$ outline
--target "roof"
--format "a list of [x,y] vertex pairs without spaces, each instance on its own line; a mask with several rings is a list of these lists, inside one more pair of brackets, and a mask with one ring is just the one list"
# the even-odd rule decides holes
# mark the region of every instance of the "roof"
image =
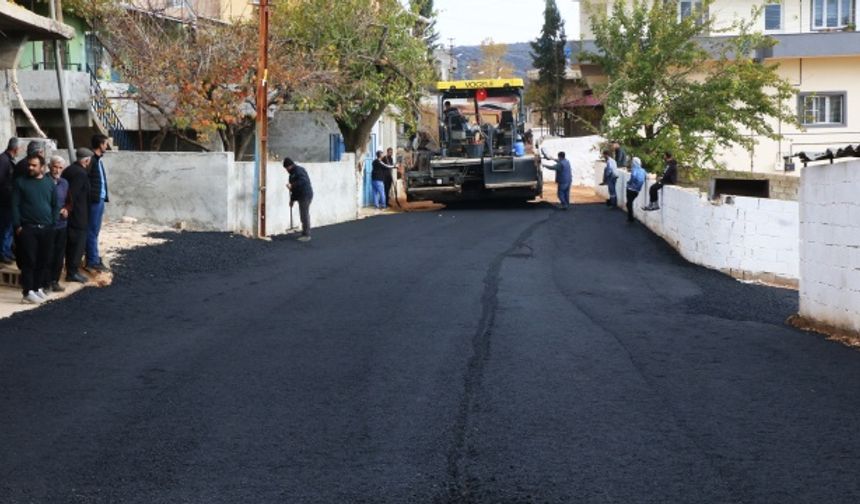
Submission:
[[73,39],[75,31],[72,27],[35,13],[23,7],[3,0],[0,4],[0,33],[7,39],[20,38],[26,36],[28,40],[50,40]]
[[441,91],[454,89],[459,90],[477,89],[510,88],[521,88],[525,86],[522,78],[513,78],[511,79],[495,79],[473,80],[447,81],[441,81],[436,83],[436,89]]
[[596,96],[592,94],[593,95],[587,95],[564,103],[564,107],[596,107],[602,105],[602,100]]

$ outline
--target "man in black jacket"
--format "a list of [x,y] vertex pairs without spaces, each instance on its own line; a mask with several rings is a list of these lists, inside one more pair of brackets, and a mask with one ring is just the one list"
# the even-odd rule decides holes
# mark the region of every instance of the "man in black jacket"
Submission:
[[104,265],[99,254],[98,242],[104,211],[105,203],[109,202],[108,184],[102,155],[108,150],[108,136],[97,134],[91,138],[91,146],[94,153],[89,170],[89,180],[90,184],[89,197],[89,211],[88,228],[86,244],[86,269],[97,272],[105,272],[109,269]]
[[14,262],[12,250],[13,233],[12,232],[12,186],[15,168],[15,157],[19,154],[21,143],[17,137],[12,137],[9,141],[6,150],[0,156],[0,262],[7,264],[11,264]]
[[289,174],[289,180],[287,187],[290,193],[290,206],[292,212],[292,207],[295,202],[299,203],[300,218],[302,223],[302,234],[298,239],[298,241],[306,242],[311,240],[310,233],[311,226],[310,221],[309,208],[313,198],[313,191],[311,182],[306,170],[302,167],[297,165],[289,158],[284,158],[283,165]]
[[68,196],[71,200],[71,211],[68,218],[68,225],[65,262],[66,266],[66,281],[86,283],[87,279],[79,270],[84,253],[88,230],[89,202],[90,185],[88,171],[94,153],[88,148],[79,148],[76,152],[76,162],[72,164],[63,171],[62,177],[69,182]]
[[651,186],[649,190],[650,204],[642,209],[648,211],[658,210],[660,208],[659,203],[659,190],[666,185],[675,185],[677,182],[678,173],[677,168],[677,163],[670,152],[666,151],[664,154],[665,169],[660,181]]

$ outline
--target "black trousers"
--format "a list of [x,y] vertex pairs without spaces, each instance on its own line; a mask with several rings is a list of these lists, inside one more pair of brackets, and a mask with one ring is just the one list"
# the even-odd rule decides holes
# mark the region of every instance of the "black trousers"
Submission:
[[53,229],[52,252],[50,262],[50,274],[47,283],[42,286],[47,287],[54,282],[59,282],[63,267],[65,256],[65,252],[67,237],[67,228]]
[[649,188],[650,203],[659,203],[659,190],[665,185],[661,182],[657,182]]
[[385,177],[383,181],[387,206],[394,206],[392,202],[391,193],[391,189],[393,182],[393,178],[391,174],[391,170],[386,168],[386,173]]
[[635,191],[628,189],[626,191],[626,200],[627,216],[627,220],[632,222],[634,219],[634,200],[639,196],[639,191]]
[[85,249],[87,234],[87,229],[76,229],[69,227],[67,231],[67,237],[65,249],[65,258],[67,277],[72,276],[79,273],[80,266],[82,262]]
[[25,296],[30,291],[37,290],[44,286],[50,276],[50,263],[52,250],[54,231],[52,227],[39,227],[24,225],[16,238],[16,260],[21,273],[21,281],[22,291]]
[[300,218],[302,225],[302,235],[306,236],[310,236],[311,225],[309,209],[312,201],[312,197],[308,198],[299,199],[298,202]]

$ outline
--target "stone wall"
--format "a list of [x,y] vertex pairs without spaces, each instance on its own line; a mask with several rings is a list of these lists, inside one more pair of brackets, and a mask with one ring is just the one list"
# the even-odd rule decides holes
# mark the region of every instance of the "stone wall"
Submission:
[[[799,173],[790,174],[770,173],[738,172],[739,171],[720,171],[710,177],[709,184],[714,178],[731,179],[758,180],[769,180],[770,198],[773,199],[792,201],[797,201],[799,197],[800,178]],[[711,191],[711,187],[705,187],[704,184],[699,186],[703,190]]]
[[800,316],[833,327],[860,333],[860,203],[857,198],[857,189],[860,185],[860,160],[833,164],[811,165],[803,169],[800,197]]

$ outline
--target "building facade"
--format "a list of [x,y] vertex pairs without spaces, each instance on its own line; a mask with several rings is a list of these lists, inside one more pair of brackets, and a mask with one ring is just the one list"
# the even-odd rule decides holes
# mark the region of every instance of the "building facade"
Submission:
[[[855,31],[858,21],[857,0],[808,0],[763,2],[751,0],[715,0],[708,10],[716,28],[727,28],[737,19],[750,19],[757,8],[763,11],[757,22],[761,31],[772,36],[778,42],[773,48],[759,52],[756,57],[764,62],[778,64],[778,73],[795,87],[797,95],[789,105],[796,111],[801,127],[787,124],[774,124],[775,128],[784,138],[778,141],[758,137],[757,147],[750,151],[739,147],[723,152],[721,161],[730,169],[749,171],[784,171],[785,159],[802,151],[811,152],[860,143],[860,32]],[[590,19],[593,12],[611,12],[612,4],[606,1],[594,3],[591,12],[585,11],[581,17],[581,30],[584,49],[594,50]],[[579,61],[584,77],[591,87],[607,82],[599,67]],[[702,4],[693,0],[679,0],[679,17],[692,15]]]

